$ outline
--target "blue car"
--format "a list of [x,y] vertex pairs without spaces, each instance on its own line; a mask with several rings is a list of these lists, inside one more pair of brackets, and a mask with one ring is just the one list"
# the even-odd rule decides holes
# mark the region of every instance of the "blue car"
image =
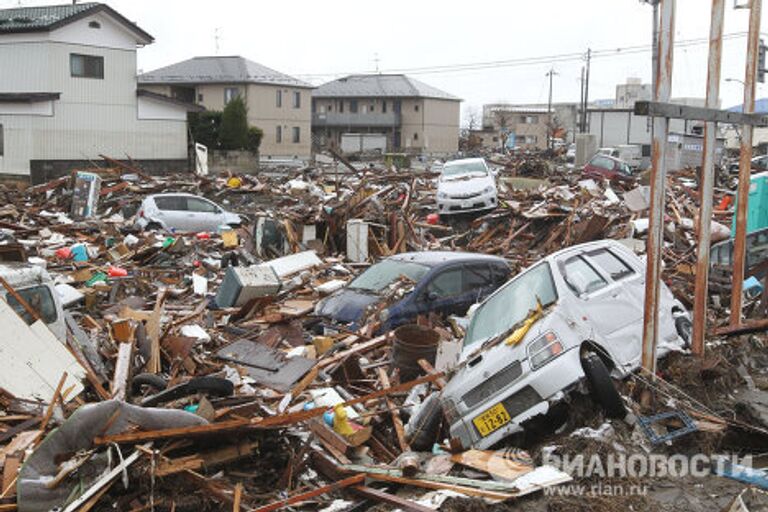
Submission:
[[498,257],[471,253],[434,251],[405,253],[389,257],[371,266],[345,287],[319,302],[316,307],[315,314],[325,320],[326,326],[340,325],[355,331],[366,318],[366,312],[376,307],[386,293],[389,286],[403,276],[415,283],[412,290],[401,299],[379,313],[381,325],[377,332],[384,332],[414,321],[418,315],[431,313],[464,315],[472,304],[480,302],[509,279],[511,271],[506,261]]

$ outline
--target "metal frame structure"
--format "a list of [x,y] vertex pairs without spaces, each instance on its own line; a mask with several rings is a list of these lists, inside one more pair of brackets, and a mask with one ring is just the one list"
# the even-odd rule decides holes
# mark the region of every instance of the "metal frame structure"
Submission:
[[698,355],[703,355],[706,326],[706,309],[714,179],[715,136],[718,123],[737,123],[743,126],[740,163],[737,225],[734,259],[731,317],[731,325],[740,323],[746,231],[746,219],[752,146],[752,129],[755,125],[768,126],[768,116],[753,115],[758,52],[760,17],[762,0],[750,0],[750,15],[743,114],[717,110],[721,69],[723,24],[725,0],[712,0],[706,108],[700,108],[669,104],[672,79],[676,0],[658,0],[660,14],[657,49],[654,63],[657,80],[654,86],[654,102],[636,102],[634,113],[653,117],[652,167],[651,172],[651,199],[647,247],[642,366],[655,375],[658,327],[666,177],[666,157],[670,118],[705,121],[706,126],[700,186],[700,210],[698,228],[697,269],[693,324],[693,351]]

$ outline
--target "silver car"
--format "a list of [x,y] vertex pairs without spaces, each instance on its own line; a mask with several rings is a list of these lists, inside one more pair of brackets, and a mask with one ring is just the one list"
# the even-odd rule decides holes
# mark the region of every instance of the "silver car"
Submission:
[[[645,270],[643,261],[623,245],[611,239],[579,245],[554,253],[521,273],[484,301],[473,314],[466,333],[459,368],[439,397],[453,438],[460,440],[464,448],[486,449],[509,435],[523,430],[522,424],[533,417],[544,414],[572,390],[589,391],[609,415],[621,417],[625,411],[623,402],[610,377],[622,377],[639,368],[641,361]],[[662,282],[660,295],[659,356],[673,349],[683,350],[690,338],[691,322],[684,307]]]
[[450,161],[444,164],[437,186],[437,199],[438,211],[441,215],[490,209],[496,208],[498,202],[495,176],[482,158],[470,158]]
[[242,222],[241,217],[237,214],[229,212],[208,199],[191,194],[178,193],[147,195],[137,212],[136,225],[142,229],[161,229],[169,231],[189,232],[210,231],[215,231],[224,226],[239,226]]

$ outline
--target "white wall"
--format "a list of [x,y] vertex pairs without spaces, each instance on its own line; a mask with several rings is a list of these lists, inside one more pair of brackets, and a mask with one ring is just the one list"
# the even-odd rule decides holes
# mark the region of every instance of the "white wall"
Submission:
[[[0,172],[15,174],[29,174],[29,160],[97,160],[100,153],[119,158],[129,155],[135,159],[185,159],[187,155],[186,140],[186,114],[183,107],[143,103],[140,107],[136,92],[136,37],[103,14],[96,14],[47,34],[28,34],[26,38],[0,36],[0,92],[53,92],[61,94],[60,99],[50,104],[18,105],[0,104],[0,124],[4,126],[5,146]],[[104,79],[70,77],[70,56],[71,52],[104,57]],[[88,28],[88,21],[98,20],[102,29]],[[39,110],[52,109],[53,116],[41,116]],[[29,115],[19,115],[19,108],[26,108]]]
[[141,120],[166,120],[186,122],[186,111],[178,106],[172,104],[147,97],[140,96],[138,99],[138,118]]

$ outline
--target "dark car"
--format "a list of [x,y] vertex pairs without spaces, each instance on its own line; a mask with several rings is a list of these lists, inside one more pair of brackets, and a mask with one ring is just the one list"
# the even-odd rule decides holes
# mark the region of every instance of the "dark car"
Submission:
[[607,179],[613,181],[634,181],[631,169],[627,163],[619,159],[602,154],[595,154],[585,166],[582,173],[584,177],[598,179]]
[[316,315],[329,321],[328,325],[340,324],[352,329],[357,329],[368,308],[380,302],[388,286],[404,275],[415,283],[412,291],[380,312],[379,319],[382,323],[379,331],[384,332],[413,321],[418,315],[432,312],[448,315],[454,314],[463,315],[472,304],[481,301],[509,279],[511,270],[504,259],[486,255],[457,252],[426,252],[402,253],[385,259],[370,267],[345,287],[319,302],[315,310]]

